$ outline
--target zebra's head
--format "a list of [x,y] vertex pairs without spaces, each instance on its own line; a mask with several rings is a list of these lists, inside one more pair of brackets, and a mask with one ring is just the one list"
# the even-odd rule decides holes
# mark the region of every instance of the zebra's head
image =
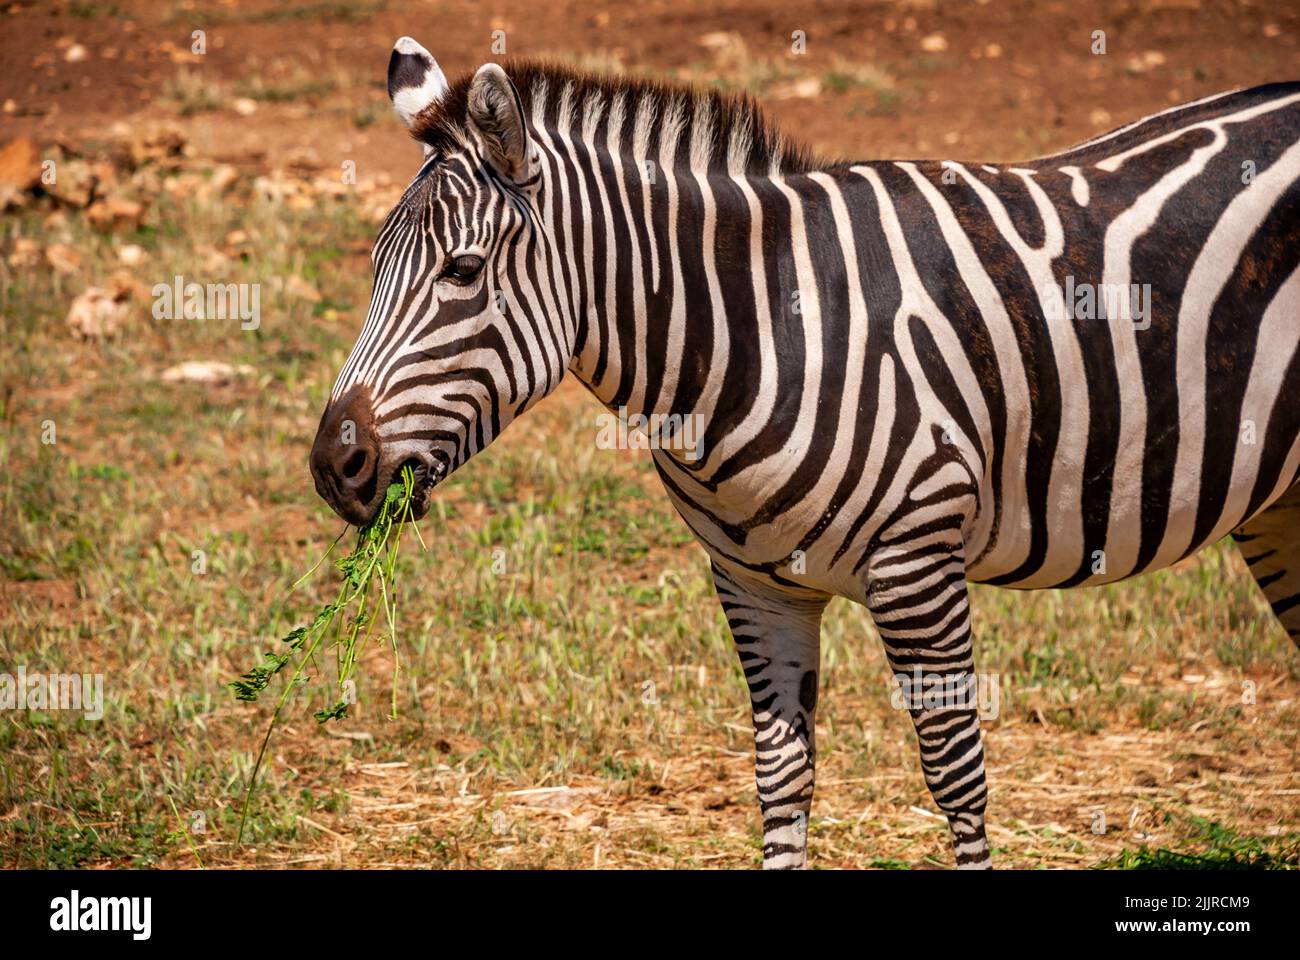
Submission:
[[550,286],[552,248],[536,212],[541,179],[536,148],[530,139],[522,99],[507,75],[497,64],[485,64],[473,75],[451,86],[430,53],[409,37],[398,40],[388,64],[388,92],[398,115],[424,145],[424,159],[414,179],[381,228],[373,249],[374,290],[363,329],[338,377],[319,425],[310,460],[317,491],[346,521],[362,525],[377,512],[387,488],[405,464],[415,467],[418,492],[413,506],[418,516],[427,510],[431,488],[495,438],[517,416],[559,384],[571,357],[572,328]]

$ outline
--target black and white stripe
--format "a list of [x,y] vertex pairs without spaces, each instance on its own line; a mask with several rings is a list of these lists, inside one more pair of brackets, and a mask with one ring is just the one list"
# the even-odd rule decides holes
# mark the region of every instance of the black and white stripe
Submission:
[[[596,79],[553,67],[514,63],[448,84],[415,72],[409,84],[438,90],[410,119],[428,157],[375,244],[375,295],[364,330],[335,387],[334,404],[363,395],[373,412],[381,477],[412,458],[430,463],[429,486],[465,461],[572,371],[612,410],[701,417],[703,457],[658,448],[653,459],[672,502],[707,551],[752,694],[766,866],[802,866],[813,786],[820,613],[832,595],[868,606],[896,673],[974,679],[967,582],[1030,588],[1105,583],[1165,566],[1235,531],[1258,582],[1291,635],[1300,636],[1300,83],[1219,95],[1150,117],[1055,156],[1014,166],[943,162],[822,163],[783,143],[748,102],[641,82]],[[958,866],[986,866],[984,766],[977,711],[968,704],[912,709],[927,785],[951,824]],[[1125,312],[1097,319],[1071,316],[1060,304],[1066,286],[1150,290],[1148,325]],[[485,262],[468,282],[445,271],[467,253]]]

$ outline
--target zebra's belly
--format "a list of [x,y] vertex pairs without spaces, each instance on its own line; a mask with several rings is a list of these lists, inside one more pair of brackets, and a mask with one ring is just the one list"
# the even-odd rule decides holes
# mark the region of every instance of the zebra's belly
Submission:
[[1265,428],[1279,398],[1262,389],[1242,402],[1240,415],[1217,421],[1213,402],[1196,411],[1181,410],[1178,429],[1149,439],[1133,440],[1129,456],[1100,471],[1087,469],[1084,450],[1060,451],[1047,465],[1046,495],[1040,510],[1028,509],[1023,490],[1009,497],[1004,489],[995,542],[979,551],[968,567],[970,580],[1023,589],[1104,584],[1169,566],[1228,535],[1283,494],[1300,470],[1300,440],[1295,436],[1267,436]]
[[[1062,537],[1056,516],[1050,516],[1045,539],[1036,567],[1029,559],[1034,552],[1036,537],[1031,529],[1006,530],[1006,540],[1000,541],[1001,555],[993,561],[978,559],[968,567],[968,579],[973,582],[993,584],[1018,589],[1036,589],[1104,584],[1165,567],[1217,540],[1217,536],[1191,536],[1198,512],[1193,504],[1181,504],[1167,512],[1169,530],[1178,532],[1161,539],[1180,546],[1159,551],[1157,558],[1138,560],[1142,545],[1137,533],[1144,527],[1139,501],[1116,508],[1112,515],[1117,533],[1087,544],[1076,537]],[[1018,563],[1008,562],[1006,558],[1017,556],[1027,558]],[[1231,525],[1230,530],[1240,525],[1240,521]]]

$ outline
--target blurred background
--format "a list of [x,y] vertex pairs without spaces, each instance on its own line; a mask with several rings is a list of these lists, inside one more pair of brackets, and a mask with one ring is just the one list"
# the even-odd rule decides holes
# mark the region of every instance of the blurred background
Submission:
[[[250,819],[250,845],[233,845],[244,791],[271,708],[235,702],[226,686],[336,589],[328,568],[293,595],[288,586],[321,555],[343,526],[315,496],[305,462],[320,410],[366,312],[371,238],[421,156],[391,112],[384,88],[388,53],[398,35],[414,35],[453,77],[505,54],[751,92],[786,133],[830,157],[1013,160],[1048,153],[1184,100],[1299,75],[1300,12],[1293,4],[1167,0],[1112,2],[671,0],[527,3],[393,0],[0,2],[0,679],[25,672],[102,675],[104,712],[0,708],[0,864],[7,866],[749,866],[762,860],[747,694],[699,552],[665,500],[645,452],[596,450],[598,405],[571,382],[440,489],[420,549],[403,551],[398,718],[387,719],[393,660],[381,647],[368,652],[351,718],[322,728],[310,716],[330,699],[323,680],[289,701]],[[977,663],[1002,679],[1000,715],[987,724],[991,841],[1001,866],[1300,864],[1300,660],[1226,544],[1156,577],[1081,593],[976,591]],[[924,790],[909,719],[891,707],[888,671],[865,612],[837,600],[826,616],[812,864],[901,868],[950,865],[947,830]],[[257,322],[160,312],[158,290],[181,279],[257,290]]]

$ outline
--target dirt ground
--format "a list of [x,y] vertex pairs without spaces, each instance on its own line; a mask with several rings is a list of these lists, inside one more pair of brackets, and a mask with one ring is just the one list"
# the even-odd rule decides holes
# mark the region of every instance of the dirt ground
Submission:
[[[510,2],[384,0],[0,2],[0,143],[24,137],[63,155],[93,158],[144,130],[171,129],[180,148],[136,234],[83,231],[79,213],[37,208],[6,216],[0,270],[1,371],[0,510],[24,517],[0,542],[0,665],[91,656],[132,677],[132,700],[105,737],[67,724],[0,717],[0,864],[11,866],[389,866],[749,866],[760,858],[746,697],[703,573],[703,562],[641,460],[590,457],[591,401],[572,382],[442,491],[441,537],[466,548],[425,567],[430,586],[408,609],[422,639],[411,663],[407,716],[391,724],[372,706],[341,731],[318,732],[303,713],[280,733],[253,848],[232,844],[251,750],[268,714],[232,702],[221,684],[247,663],[263,624],[287,617],[275,597],[338,531],[302,468],[321,399],[361,323],[368,284],[367,236],[419,158],[386,102],[383,73],[395,37],[411,34],[454,76],[504,53],[749,90],[787,133],[827,157],[1016,160],[1060,149],[1145,114],[1225,89],[1300,77],[1300,4],[1198,0],[1103,2],[689,0]],[[1300,859],[1300,666],[1230,550],[1214,550],[1147,584],[1067,596],[978,593],[986,662],[1015,683],[1015,696],[988,732],[991,839],[1002,866],[1095,867],[1143,846]],[[837,606],[828,633],[812,855],[819,867],[933,867],[951,863],[944,826],[923,788],[911,732],[888,707],[883,661],[862,613]],[[155,258],[133,278],[146,286],[195,259],[308,277],[308,303],[256,347],[146,328],[106,345],[71,343],[61,329],[75,285],[117,268],[127,239]],[[254,366],[258,377],[188,393],[156,383],[154,369],[204,352]],[[176,564],[196,542],[221,544],[229,567],[199,587]],[[20,240],[81,251],[81,271],[15,264]],[[349,161],[374,190],[340,213],[322,184]],[[485,581],[486,555],[500,541],[526,559],[507,595]],[[42,454],[29,427],[49,415],[68,423],[70,465]],[[647,718],[637,695],[646,676],[660,681],[667,708]],[[390,661],[368,663],[383,704]],[[202,199],[216,169],[237,185]],[[610,576],[592,579],[593,556]]]
[[[291,75],[302,85],[344,74],[352,80],[347,96],[367,105],[382,100],[385,62],[395,38],[408,33],[427,45],[450,77],[494,58],[495,31],[504,31],[505,51],[512,56],[559,57],[592,65],[707,79],[723,73],[744,81],[785,130],[826,155],[858,159],[931,156],[1007,162],[1068,146],[1128,120],[1221,90],[1293,77],[1300,68],[1300,7],[1293,3],[1144,0],[1086,3],[1025,0],[789,3],[783,0],[659,0],[630,4],[590,2],[331,2],[180,2],[8,2],[0,42],[0,90],[6,133],[77,140],[104,137],[113,125],[175,115],[164,101],[167,83],[179,73],[196,70],[228,82],[263,73]],[[229,107],[193,116],[185,125],[195,148],[219,158],[274,164],[291,162],[333,167],[347,157],[400,178],[411,171],[402,129],[386,119],[355,131],[321,123],[320,111],[289,98],[242,117]],[[206,54],[192,53],[194,29],[207,31]],[[791,50],[796,30],[807,36],[803,60]],[[1105,32],[1105,55],[1093,54],[1095,31]],[[84,47],[85,59],[67,62],[72,45]],[[797,69],[812,75],[786,83],[783,74]]]

